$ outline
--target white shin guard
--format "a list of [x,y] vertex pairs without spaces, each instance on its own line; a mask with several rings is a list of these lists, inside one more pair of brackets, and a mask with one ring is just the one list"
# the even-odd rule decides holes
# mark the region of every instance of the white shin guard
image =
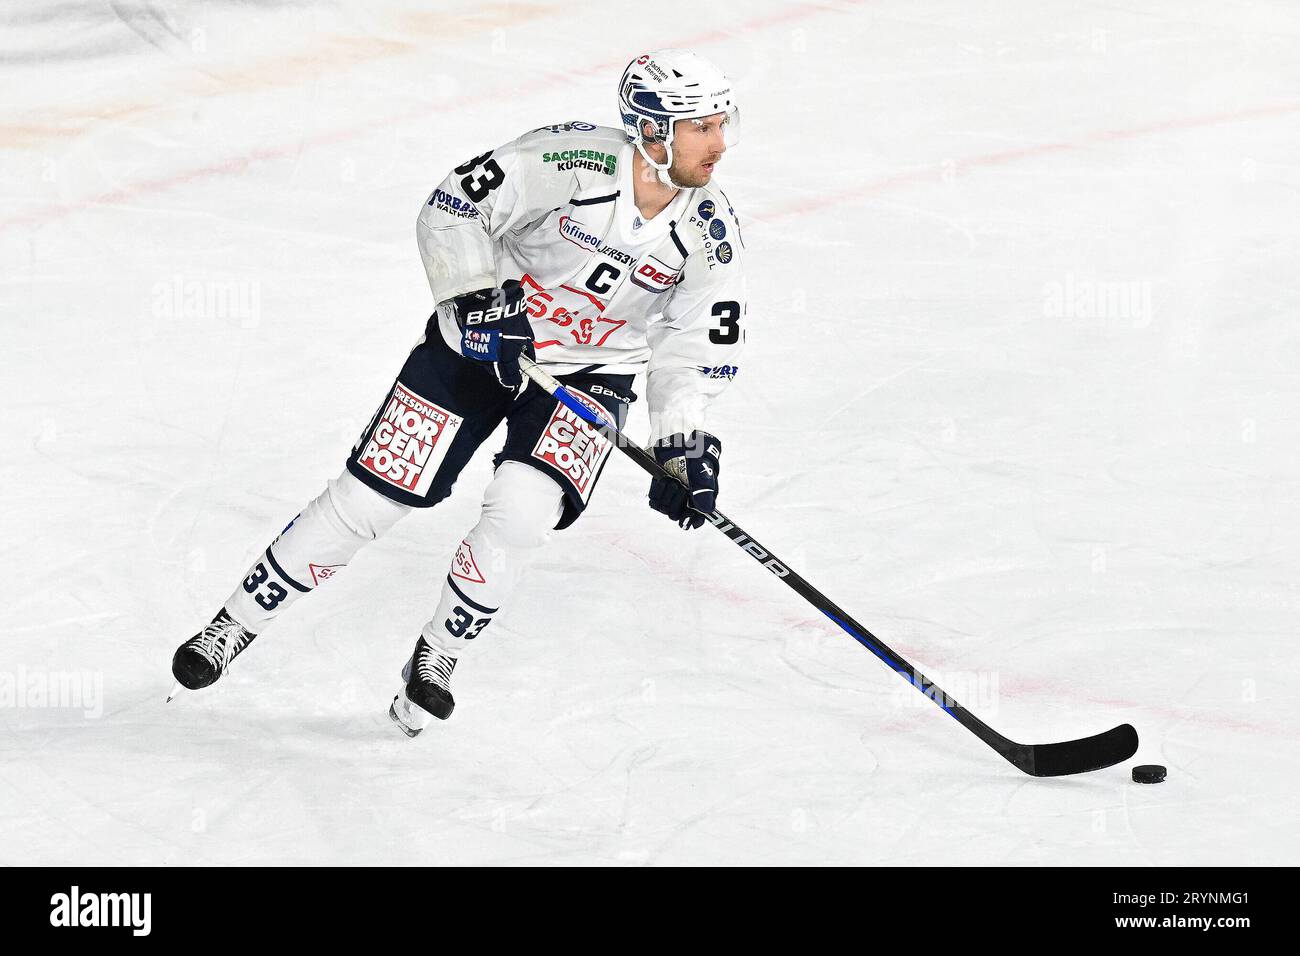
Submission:
[[422,632],[427,643],[454,658],[487,627],[538,550],[545,543],[563,514],[563,491],[555,480],[527,464],[506,460],[498,468],[486,491],[480,519],[456,550],[436,611]]
[[413,508],[394,502],[365,485],[345,469],[339,477],[330,481],[325,490],[302,511],[254,563],[241,583],[227,600],[224,607],[233,618],[254,634],[261,633],[285,608],[342,569],[362,546],[382,535]]

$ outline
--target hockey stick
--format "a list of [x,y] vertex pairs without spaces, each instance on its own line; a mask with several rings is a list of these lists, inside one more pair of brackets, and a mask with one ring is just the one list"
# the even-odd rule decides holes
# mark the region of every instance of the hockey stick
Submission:
[[[1023,744],[1010,740],[984,723],[780,560],[720,511],[713,511],[706,519],[728,538],[934,702],[967,729],[1023,772],[1038,777],[1071,775],[1105,768],[1130,758],[1139,746],[1136,728],[1126,723],[1094,736],[1049,744]],[[562,384],[525,355],[519,361],[524,373],[583,420],[603,430],[607,437],[640,467],[653,476],[672,480],[651,454],[627,439],[616,425],[600,417],[570,393]]]

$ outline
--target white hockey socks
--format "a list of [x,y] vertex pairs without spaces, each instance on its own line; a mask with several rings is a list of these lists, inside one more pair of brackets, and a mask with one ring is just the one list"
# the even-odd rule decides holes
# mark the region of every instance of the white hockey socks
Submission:
[[394,502],[366,486],[345,469],[290,524],[253,563],[244,579],[224,604],[229,615],[251,632],[258,635],[289,605],[339,572],[362,546],[382,535],[413,508]]
[[456,551],[435,613],[422,631],[423,638],[434,648],[451,657],[458,657],[462,650],[487,627],[538,550],[546,542],[563,513],[563,493],[556,480],[521,462],[503,461],[485,493],[480,519]]

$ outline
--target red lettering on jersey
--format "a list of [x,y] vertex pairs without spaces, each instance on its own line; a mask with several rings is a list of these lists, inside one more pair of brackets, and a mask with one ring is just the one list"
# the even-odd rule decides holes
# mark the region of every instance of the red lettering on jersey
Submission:
[[[532,289],[526,300],[530,319],[546,321],[566,330],[575,345],[603,346],[612,334],[625,325],[627,321],[609,318],[604,315],[605,303],[589,292],[565,284],[551,290],[543,289],[530,275],[526,274],[520,280],[525,289]],[[563,343],[563,339],[539,339],[534,343],[537,348]],[[610,327],[593,343],[594,332],[604,324]]]

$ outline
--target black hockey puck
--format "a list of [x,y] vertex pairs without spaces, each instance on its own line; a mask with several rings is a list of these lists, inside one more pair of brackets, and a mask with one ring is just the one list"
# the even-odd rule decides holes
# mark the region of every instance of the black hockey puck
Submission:
[[1166,768],[1161,765],[1141,765],[1133,767],[1132,778],[1135,782],[1146,784],[1153,784],[1163,782],[1166,777]]

